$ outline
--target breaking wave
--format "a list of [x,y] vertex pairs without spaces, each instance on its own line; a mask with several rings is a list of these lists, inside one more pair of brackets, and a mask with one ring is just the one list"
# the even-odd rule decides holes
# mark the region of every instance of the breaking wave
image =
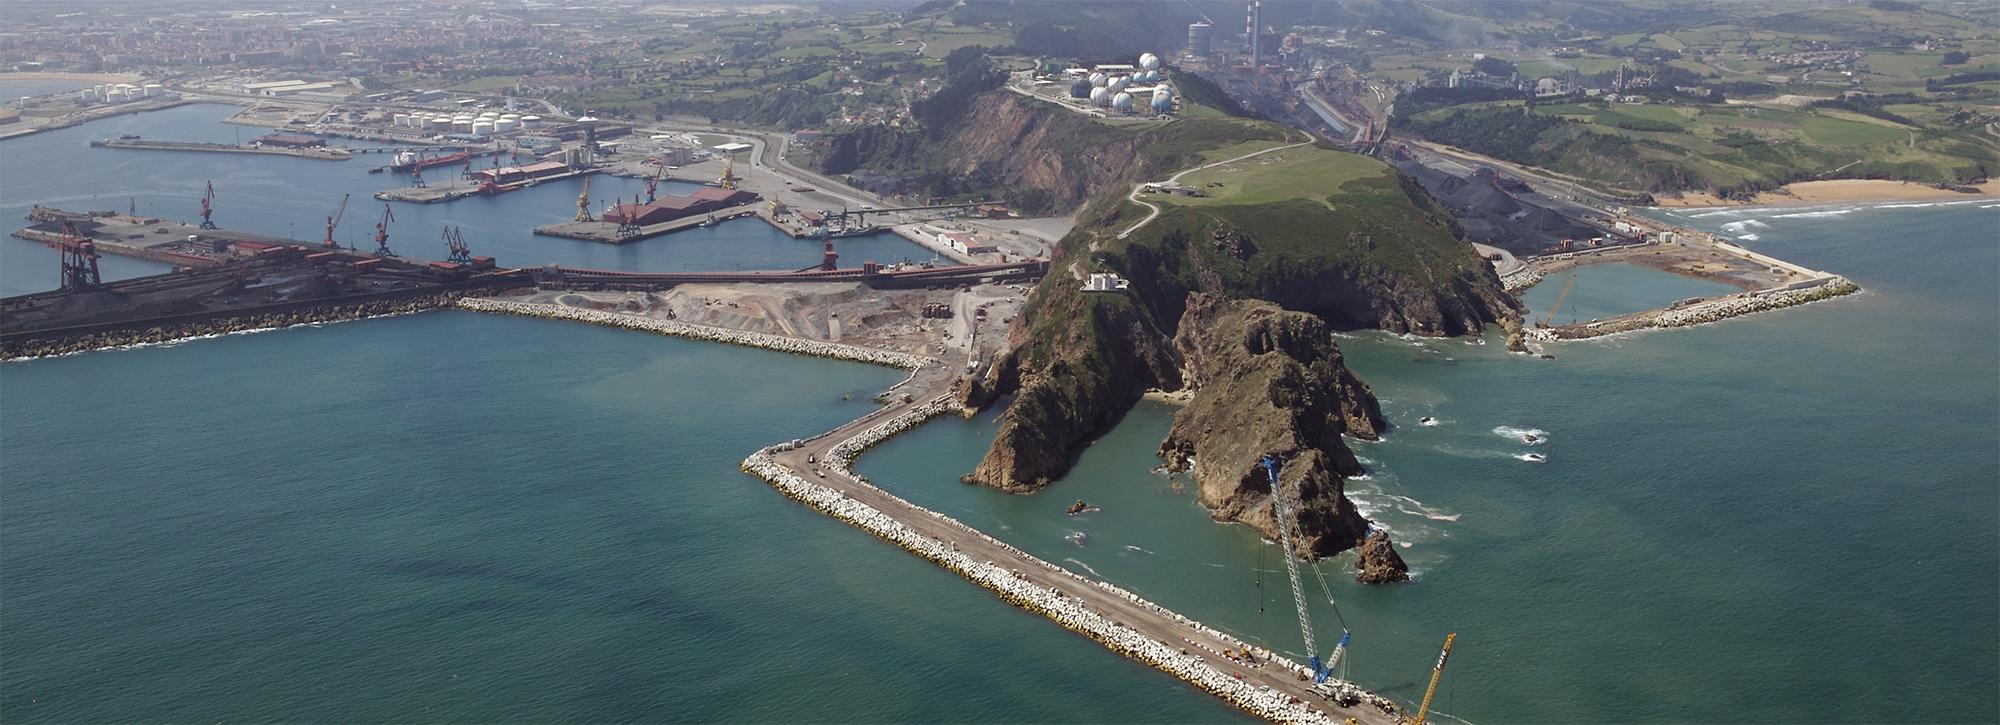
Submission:
[[1804,212],[1774,215],[1770,218],[1823,218],[1840,216],[1852,213],[1858,210],[1855,208],[1842,209]]
[[1536,428],[1521,428],[1506,426],[1498,426],[1491,431],[1496,435],[1516,440],[1522,443],[1530,445],[1538,445],[1547,441],[1551,435],[1547,432]]

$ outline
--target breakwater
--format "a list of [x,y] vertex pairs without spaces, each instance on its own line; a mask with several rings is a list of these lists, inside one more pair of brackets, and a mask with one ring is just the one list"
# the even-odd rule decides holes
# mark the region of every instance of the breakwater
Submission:
[[252,145],[238,145],[204,142],[108,139],[90,142],[93,147],[151,150],[201,152],[279,155],[310,159],[337,161],[351,159],[351,154],[345,150],[325,147],[303,148],[267,147]]
[[0,360],[35,358],[244,332],[411,313],[447,306],[464,293],[455,290],[414,297],[347,304],[332,304],[132,329],[117,329],[71,336],[10,342],[0,346]]
[[561,319],[682,337],[767,349],[798,354],[855,361],[913,370],[934,361],[927,357],[836,343],[808,340],[764,333],[751,332],[620,313],[542,303],[529,303],[483,298],[466,297],[457,301],[457,306],[467,310],[553,319]]
[[1686,327],[1716,322],[1734,317],[1786,308],[1858,292],[1859,286],[1841,276],[1832,276],[1777,288],[1750,292],[1673,306],[1663,309],[1631,314],[1609,319],[1550,328],[1537,328],[1524,331],[1527,339],[1537,341],[1585,339],[1648,329]]
[[[763,479],[789,497],[920,556],[996,593],[1003,600],[1048,618],[1119,653],[1165,671],[1248,712],[1276,722],[1333,723],[1335,719],[1283,693],[1261,689],[1213,668],[1202,656],[1186,651],[1190,641],[1174,645],[1141,633],[1085,605],[1082,599],[1054,587],[1030,582],[1024,575],[994,562],[977,560],[946,541],[923,535],[891,515],[833,489],[807,481],[776,462],[771,456],[787,443],[754,452],[741,464],[744,470]],[[988,544],[1033,561],[1049,572],[1074,582],[1075,586],[1115,596],[1231,643],[1234,639],[1107,583],[1087,579],[1029,555],[936,512],[930,512],[872,487],[879,494],[985,540]],[[839,448],[851,453],[958,405],[946,395],[841,443]],[[1370,694],[1369,702],[1386,714],[1395,712],[1393,703]],[[1264,658],[1303,673],[1302,668],[1253,647]]]

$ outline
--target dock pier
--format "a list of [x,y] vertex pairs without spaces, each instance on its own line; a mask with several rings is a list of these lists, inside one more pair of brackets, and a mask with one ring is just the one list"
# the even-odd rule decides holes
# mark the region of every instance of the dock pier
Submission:
[[105,139],[90,142],[91,147],[173,151],[253,154],[290,156],[300,158],[334,161],[348,160],[353,155],[345,149],[325,147],[299,148],[279,148],[202,142],[129,139]]

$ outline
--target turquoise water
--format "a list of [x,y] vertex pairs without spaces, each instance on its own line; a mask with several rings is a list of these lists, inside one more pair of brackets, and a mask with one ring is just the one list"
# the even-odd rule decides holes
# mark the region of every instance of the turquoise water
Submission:
[[[228,155],[91,148],[88,141],[130,133],[161,139],[230,142],[262,135],[261,129],[222,123],[237,107],[202,104],[106,119],[67,129],[0,141],[0,226],[0,234],[27,224],[22,218],[33,203],[69,209],[136,209],[142,214],[196,221],[205,183],[213,180],[217,195],[215,221],[222,227],[308,240],[323,239],[325,222],[348,193],[353,199],[335,234],[336,242],[368,248],[384,205],[371,194],[408,183],[406,175],[366,173],[368,168],[387,163],[387,156],[366,154],[349,161],[331,162],[275,156]],[[581,179],[548,183],[496,197],[479,197],[442,204],[395,204],[390,246],[398,253],[421,258],[442,258],[446,250],[440,234],[445,225],[461,227],[475,254],[494,256],[502,265],[531,267],[547,264],[634,271],[797,269],[819,263],[822,249],[817,241],[792,239],[759,220],[739,220],[626,245],[611,245],[532,235],[532,227],[572,220]],[[58,284],[57,254],[39,244],[0,238],[0,297],[52,289]],[[844,262],[930,261],[932,253],[896,235],[886,233],[835,240]],[[600,175],[591,179],[594,212],[609,200],[642,194],[645,181]],[[104,260],[104,273],[113,279],[167,271],[167,265],[129,258]],[[676,182],[662,185],[661,194],[687,193],[700,185]]]
[[[960,579],[789,501],[734,467],[753,448],[858,415],[895,371],[548,321],[441,312],[2,365],[0,369],[0,718],[9,721],[205,720],[1212,721],[1240,718],[1212,699],[1005,604]],[[1338,560],[1322,564],[1354,636],[1351,677],[1404,701],[1418,697],[1445,632],[1461,633],[1436,707],[1472,721],[1983,721],[1999,712],[2000,470],[2000,342],[2000,211],[1970,206],[1667,213],[1700,229],[1759,220],[1753,248],[1856,279],[1863,295],[1716,325],[1551,346],[1555,362],[1506,354],[1499,345],[1358,335],[1341,344],[1397,426],[1381,444],[1356,444],[1373,476],[1349,485],[1362,508],[1394,531],[1419,579],[1409,586],[1361,588]],[[1291,652],[1301,648],[1276,552],[1243,528],[1217,525],[1152,469],[1172,409],[1148,403],[1087,451],[1074,474],[1039,496],[1007,496],[957,483],[991,437],[991,417],[936,421],[870,452],[860,469],[880,483],[1059,563],[1102,574],[1177,610]],[[0,143],[0,213],[59,196],[114,206],[112,194],[200,185],[114,156],[79,176],[21,177],[16,161],[68,130]],[[525,249],[671,265],[672,241],[620,248],[503,235]],[[150,155],[302,189],[315,171],[197,155]],[[0,284],[15,292],[46,253],[26,242],[0,240]],[[1339,628],[1332,608],[1315,608],[1323,643]],[[1060,510],[1079,497],[1102,510],[1070,519]],[[113,121],[86,126],[80,140],[116,133]]]
[[[2000,210],[1959,205],[1785,217],[1792,209],[1675,219],[1703,229],[1750,217],[1769,223],[1752,248],[1851,277],[1868,290],[1855,297],[1705,327],[1551,346],[1556,362],[1506,354],[1495,334],[1486,346],[1365,334],[1341,341],[1349,361],[1378,394],[1395,428],[1382,443],[1355,445],[1373,475],[1349,485],[1362,509],[1392,529],[1418,579],[1412,586],[1364,587],[1352,582],[1349,557],[1321,564],[1353,632],[1352,677],[1406,703],[1418,699],[1445,632],[1460,632],[1437,706],[1470,721],[1986,721],[1996,714],[2000,676],[2000,486],[2000,376],[1996,376]],[[933,423],[874,450],[859,467],[882,485],[980,526],[1042,556],[1104,575],[1182,612],[1295,653],[1302,648],[1275,549],[1242,527],[1216,525],[1167,479],[1149,472],[1173,409],[1147,403],[1086,451],[1072,475],[1036,497],[1009,496],[956,483],[992,435],[992,417]],[[1314,609],[1324,647],[1340,630],[1333,609]],[[1068,519],[1060,511],[1078,497],[1103,511]],[[1088,534],[1085,547],[1064,540],[1074,530]]]
[[1562,306],[1551,320],[1551,324],[1566,324],[1572,321],[1587,321],[1663,307],[1672,302],[1691,298],[1734,293],[1743,290],[1724,283],[1681,276],[1634,264],[1620,262],[1588,265],[1550,276],[1521,294],[1529,318],[1536,321],[1544,320],[1573,273],[1576,279]]
[[5,506],[0,508],[0,716],[9,722],[198,721],[975,721],[1241,720],[1219,702],[1005,603],[960,578],[795,503],[735,468],[757,446],[818,431],[865,412],[868,398],[900,377],[892,370],[571,324],[450,311],[2,365]]

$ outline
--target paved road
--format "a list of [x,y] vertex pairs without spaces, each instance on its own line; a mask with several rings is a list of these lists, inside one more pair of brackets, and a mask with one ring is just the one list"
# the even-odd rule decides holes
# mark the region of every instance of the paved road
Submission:
[[1497,254],[1500,258],[1493,263],[1497,274],[1504,277],[1522,269],[1525,265],[1510,252],[1504,249],[1475,242],[1471,243],[1482,257],[1490,257]]
[[[795,449],[776,453],[773,459],[800,477],[827,487],[885,513],[922,534],[954,545],[957,550],[1015,570],[1031,583],[1053,587],[1082,601],[1086,606],[1141,633],[1200,656],[1218,671],[1289,694],[1314,705],[1338,720],[1350,717],[1361,723],[1390,725],[1400,720],[1365,704],[1355,708],[1343,708],[1315,693],[1283,665],[1247,665],[1217,654],[1231,646],[1221,639],[1184,624],[1165,614],[1049,571],[1040,560],[999,547],[963,524],[941,520],[918,508],[890,496],[870,484],[823,468],[831,449],[876,424],[920,406],[949,391],[955,372],[964,368],[964,350],[952,348],[949,360],[925,367],[895,391],[895,403],[839,427]],[[911,402],[901,402],[906,393]]]
[[1150,183],[1175,183],[1186,174],[1213,167],[1240,161],[1264,154],[1311,144],[1307,141],[1258,151],[1232,158],[1186,169],[1176,173],[1163,182],[1145,182],[1135,185],[1127,199],[1150,209],[1148,215],[1137,223],[1118,234],[1118,238],[1125,238],[1157,217],[1160,212],[1159,207],[1139,198],[1141,191]]

